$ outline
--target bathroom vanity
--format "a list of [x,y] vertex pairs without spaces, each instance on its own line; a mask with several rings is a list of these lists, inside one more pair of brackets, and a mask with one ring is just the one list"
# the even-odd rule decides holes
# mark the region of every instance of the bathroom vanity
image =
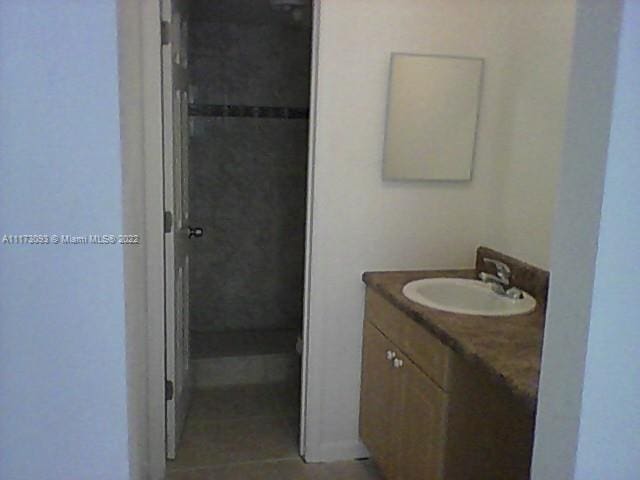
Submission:
[[[528,479],[531,455],[548,273],[481,247],[478,251],[478,267],[472,270],[364,273],[363,279],[367,285],[363,340],[360,435],[387,480],[509,480]],[[538,302],[534,311],[524,314],[498,317],[458,314],[427,307],[411,301],[402,292],[403,286],[416,279],[445,277],[475,279],[486,256],[498,257],[512,267],[514,284],[533,295]]]

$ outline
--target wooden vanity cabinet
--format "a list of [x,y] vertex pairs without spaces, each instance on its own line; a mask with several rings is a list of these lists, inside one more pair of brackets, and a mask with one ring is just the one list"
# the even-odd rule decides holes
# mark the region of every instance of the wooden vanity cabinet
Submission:
[[443,479],[444,455],[446,429],[447,395],[413,364],[410,360],[406,359],[400,369],[400,400],[395,423],[397,430],[397,478],[408,480]]
[[391,361],[386,357],[397,348],[374,327],[369,323],[365,323],[364,330],[364,343],[362,367],[368,374],[362,377],[361,392],[360,434],[365,440],[370,453],[374,456],[379,467],[388,478],[395,478],[394,468],[397,463],[395,456],[396,438],[395,426],[400,387],[400,382]]
[[528,480],[533,434],[533,415],[505,389],[492,383],[485,374],[466,362],[422,327],[393,306],[377,293],[368,288],[363,335],[363,352],[360,415],[360,436],[387,480]]

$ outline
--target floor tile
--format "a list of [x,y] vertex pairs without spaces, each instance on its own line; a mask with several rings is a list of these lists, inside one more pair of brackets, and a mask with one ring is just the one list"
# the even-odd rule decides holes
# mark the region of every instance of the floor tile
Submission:
[[293,435],[297,440],[299,438],[300,430],[300,418],[299,415],[285,417],[283,417]]
[[290,458],[294,458],[298,455],[297,438],[293,435],[285,418],[275,417],[260,417],[256,418],[245,418],[198,424],[188,421],[178,452],[176,460],[169,467],[173,469],[184,467],[210,466],[251,461]]
[[194,391],[191,405],[189,410],[188,419],[190,423],[202,424],[222,420],[237,418],[250,418],[264,416],[275,416],[282,415],[282,400],[278,399],[269,385],[248,385],[246,386],[220,387],[205,389],[199,389]]
[[167,476],[167,480],[383,480],[371,462],[365,461],[348,461],[324,464],[305,464],[300,458],[287,460],[248,463],[172,472]]
[[271,387],[274,397],[278,404],[279,409],[283,415],[290,416],[298,416],[300,412],[300,406],[301,402],[300,393],[300,385],[297,383],[290,383],[272,384]]
[[344,461],[321,464],[311,464],[307,465],[306,475],[306,479],[311,480],[384,480],[372,462],[368,461]]
[[298,443],[300,390],[296,383],[225,387],[195,390],[183,437],[179,445],[177,459],[167,464],[168,471],[167,480],[383,480],[371,462],[354,461],[323,464],[305,464],[298,454]]
[[307,480],[306,465],[299,459],[291,459],[272,462],[261,462],[230,465],[187,471],[180,471],[172,472],[167,478],[167,480]]
[[299,333],[297,329],[277,329],[273,330],[250,330],[223,332],[204,332],[190,331],[191,353],[193,358],[209,358],[216,357],[261,355],[279,353],[295,353],[297,337]]

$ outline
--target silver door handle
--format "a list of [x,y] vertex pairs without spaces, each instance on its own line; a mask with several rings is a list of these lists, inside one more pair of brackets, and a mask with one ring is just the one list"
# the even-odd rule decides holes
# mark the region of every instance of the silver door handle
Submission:
[[188,238],[192,238],[194,237],[198,238],[203,236],[204,232],[204,231],[202,227],[193,227],[189,226],[188,229]]

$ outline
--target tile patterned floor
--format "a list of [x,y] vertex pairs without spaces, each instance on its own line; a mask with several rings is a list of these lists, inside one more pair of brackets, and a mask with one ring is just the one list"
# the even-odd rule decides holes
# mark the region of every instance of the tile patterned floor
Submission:
[[252,385],[198,390],[194,392],[192,403],[176,460],[168,462],[167,480],[352,480],[382,480],[372,463],[365,461],[338,462],[329,464],[305,464],[297,454],[297,413],[299,402],[298,388],[291,385]]
[[177,470],[169,473],[166,480],[383,480],[369,461],[349,461],[326,464],[306,464],[300,459],[286,459],[282,460],[267,461],[216,466],[218,467],[196,468],[188,470]]

